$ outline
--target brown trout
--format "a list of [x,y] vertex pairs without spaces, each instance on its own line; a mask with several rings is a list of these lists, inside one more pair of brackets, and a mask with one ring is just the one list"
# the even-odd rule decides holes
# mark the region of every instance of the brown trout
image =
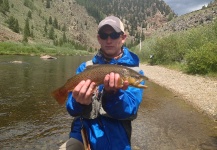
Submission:
[[117,73],[120,75],[120,87],[123,82],[127,80],[128,81],[130,86],[132,86],[140,88],[146,88],[148,87],[139,83],[141,82],[148,79],[147,77],[140,74],[134,70],[128,67],[119,65],[103,64],[101,65],[93,65],[87,66],[85,70],[79,74],[75,75],[71,78],[61,87],[52,92],[52,95],[57,101],[60,105],[64,104],[67,98],[68,94],[68,92],[73,91],[74,88],[83,80],[85,80],[90,79],[91,81],[96,83],[96,86],[103,84],[105,76],[110,73],[112,72]]

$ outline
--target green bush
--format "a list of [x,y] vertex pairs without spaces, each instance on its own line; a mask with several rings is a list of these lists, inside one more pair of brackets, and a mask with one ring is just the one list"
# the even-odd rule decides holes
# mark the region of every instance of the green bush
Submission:
[[152,55],[154,55],[154,58],[152,59],[152,63],[157,64],[169,64],[175,62],[180,62],[183,60],[185,53],[186,48],[180,48],[182,47],[181,42],[182,44],[182,39],[181,39],[176,35],[172,35],[162,38],[158,38],[156,41],[155,45],[154,45],[151,47],[152,51]]
[[190,53],[186,54],[186,70],[188,73],[195,74],[206,74],[212,72],[217,72],[217,43],[213,44],[214,43],[208,43],[204,45],[198,49],[194,49],[188,52]]
[[[145,40],[142,44],[142,51],[135,51],[139,56],[142,61],[149,62],[150,64],[165,65],[170,65],[179,64],[180,68],[184,68],[185,71],[192,74],[202,74],[217,73],[217,20],[211,24],[204,26],[200,26],[196,28],[189,29],[185,31],[175,32],[159,37],[159,35],[152,36],[152,37]],[[149,57],[150,55],[155,55],[151,60]],[[136,48],[138,49],[138,45]]]

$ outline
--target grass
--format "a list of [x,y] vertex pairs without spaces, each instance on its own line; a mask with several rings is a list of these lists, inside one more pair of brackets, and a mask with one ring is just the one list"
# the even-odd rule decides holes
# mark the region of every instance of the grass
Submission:
[[27,43],[19,43],[5,42],[1,42],[0,45],[0,55],[51,55],[55,56],[60,55],[88,55],[92,54],[84,50],[77,50],[72,47],[64,46],[60,47],[48,45],[43,44],[39,44],[35,45],[31,44],[31,45]]

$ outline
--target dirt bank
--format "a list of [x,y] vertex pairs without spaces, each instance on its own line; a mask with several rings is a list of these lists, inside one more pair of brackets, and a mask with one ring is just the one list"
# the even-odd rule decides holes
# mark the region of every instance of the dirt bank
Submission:
[[174,92],[179,96],[183,97],[183,98],[197,109],[203,113],[207,114],[208,115],[214,119],[217,120],[217,81],[212,79],[199,76],[188,75],[177,71],[158,66],[152,66],[145,64],[141,64],[140,66],[145,72],[146,76],[148,76],[150,80],[151,81],[156,83]]
[[22,35],[14,32],[9,29],[5,27],[0,24],[0,42],[11,41],[15,42],[19,42],[22,41]]

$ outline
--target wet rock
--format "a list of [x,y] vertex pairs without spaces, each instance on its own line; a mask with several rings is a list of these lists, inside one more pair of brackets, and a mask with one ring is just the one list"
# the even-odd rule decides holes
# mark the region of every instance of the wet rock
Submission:
[[48,55],[44,55],[39,58],[43,59],[56,59],[58,58]]

